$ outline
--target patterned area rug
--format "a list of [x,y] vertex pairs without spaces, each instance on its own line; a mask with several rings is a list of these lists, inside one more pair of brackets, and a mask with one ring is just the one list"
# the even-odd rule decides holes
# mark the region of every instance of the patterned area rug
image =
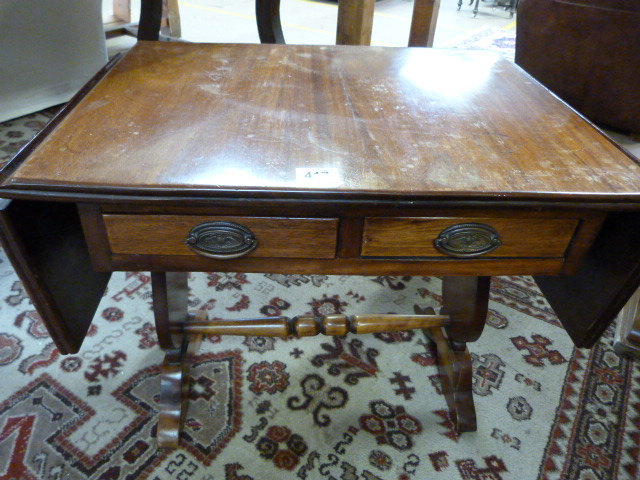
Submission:
[[[458,435],[452,430],[429,342],[418,332],[283,340],[260,337],[210,337],[205,341],[194,368],[188,414],[181,448],[174,451],[157,450],[155,438],[158,413],[159,370],[163,355],[157,346],[151,310],[150,276],[144,272],[114,274],[80,354],[62,357],[53,345],[6,257],[0,252],[0,435],[0,479],[41,479],[260,480],[279,479],[392,480],[460,479],[467,480],[637,479],[640,450],[640,369],[611,350],[612,328],[592,351],[575,349],[532,280],[526,276],[493,278],[489,319],[481,340],[471,345],[474,368],[474,392],[478,414],[478,432]],[[417,305],[439,307],[440,279],[433,277],[357,277],[216,273],[191,274],[191,309],[206,309],[211,317],[381,312],[408,313]],[[52,110],[0,125],[0,155],[10,156],[53,115]]]
[[[282,340],[262,337],[208,337],[197,358],[182,448],[171,452],[156,449],[155,434],[158,413],[159,371],[162,355],[157,345],[150,307],[150,279],[148,273],[119,273],[111,281],[91,331],[79,355],[61,356],[54,347],[4,255],[0,267],[1,292],[0,371],[4,385],[0,402],[0,479],[273,479],[277,478],[365,480],[386,479],[637,479],[640,404],[637,367],[610,350],[611,331],[593,351],[575,350],[533,282],[527,277],[494,278],[488,324],[482,339],[473,345],[474,389],[479,418],[479,431],[458,436],[452,430],[429,343],[417,332]],[[303,313],[412,312],[415,306],[439,306],[440,279],[427,277],[358,277],[204,273],[191,275],[191,308],[207,310],[212,318]]]
[[513,60],[515,53],[515,48],[516,32],[515,28],[506,29],[483,26],[461,37],[460,36],[444,47],[477,50],[489,50],[498,51],[508,59]]
[[23,147],[27,144],[29,140],[47,124],[55,115],[59,111],[60,107],[54,107],[6,122],[0,124],[0,167],[9,160]]

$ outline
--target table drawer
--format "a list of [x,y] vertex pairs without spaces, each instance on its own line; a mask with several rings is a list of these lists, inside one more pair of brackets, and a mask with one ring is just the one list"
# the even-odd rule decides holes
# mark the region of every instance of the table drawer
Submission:
[[[457,217],[447,218],[414,218],[372,217],[365,219],[361,255],[366,257],[477,257],[559,258],[565,255],[580,220],[568,218],[461,218]],[[461,251],[456,249],[461,245],[470,247]]]
[[[193,237],[194,227],[209,229],[208,235],[228,235],[224,228],[238,226],[249,229],[256,241],[257,247],[245,255],[249,257],[324,258],[334,258],[336,254],[338,219],[332,218],[283,218],[261,217],[227,217],[164,215],[134,215],[104,214],[103,218],[112,254],[150,255],[199,255],[187,243],[188,238]],[[214,229],[221,227],[220,233]],[[235,232],[231,232],[231,242]]]

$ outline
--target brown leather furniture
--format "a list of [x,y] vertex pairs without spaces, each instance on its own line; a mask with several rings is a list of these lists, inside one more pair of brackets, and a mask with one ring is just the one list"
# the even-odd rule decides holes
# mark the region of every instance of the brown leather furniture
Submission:
[[640,133],[640,2],[625,0],[521,0],[518,9],[516,52],[516,62],[548,88],[590,120],[598,124],[620,130]]

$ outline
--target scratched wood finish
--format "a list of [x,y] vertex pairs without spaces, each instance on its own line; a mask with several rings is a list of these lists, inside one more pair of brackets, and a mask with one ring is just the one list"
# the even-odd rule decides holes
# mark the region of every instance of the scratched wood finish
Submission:
[[333,258],[336,254],[338,219],[258,218],[238,217],[182,216],[160,215],[153,216],[141,215],[103,215],[111,250],[114,254],[183,255],[198,255],[185,244],[192,228],[200,224],[215,221],[234,222],[249,228],[257,238],[258,248],[246,256],[255,257]]
[[486,218],[382,218],[366,218],[365,223],[362,250],[362,256],[431,257],[447,256],[435,247],[435,241],[443,230],[452,226],[467,223],[478,223],[492,226],[498,231],[502,244],[495,250],[485,255],[489,257],[564,257],[578,223],[576,219]]
[[[140,42],[87,96],[2,186],[15,191],[42,190],[104,194],[133,193],[192,196],[237,196],[240,191],[251,197],[295,196],[313,198],[464,198],[619,201],[638,198],[640,190],[639,166],[581,118],[510,62],[490,52],[334,46],[222,45]],[[339,183],[308,182],[298,176],[298,168],[335,168],[339,175]]]

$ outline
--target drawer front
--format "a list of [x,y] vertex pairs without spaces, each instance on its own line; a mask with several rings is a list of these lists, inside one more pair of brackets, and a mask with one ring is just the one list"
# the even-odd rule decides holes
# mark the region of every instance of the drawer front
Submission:
[[[507,257],[530,258],[559,258],[564,256],[579,223],[578,219],[516,218],[408,218],[372,217],[365,220],[361,255],[365,257],[446,257],[467,256],[451,252],[447,245],[447,238],[454,236],[462,237],[466,236],[472,244],[474,235],[481,238],[481,243],[473,257]],[[497,234],[493,244],[488,239]]]
[[103,217],[112,254],[151,255],[199,255],[187,245],[187,241],[195,227],[214,222],[230,222],[249,229],[257,242],[257,247],[245,256],[250,257],[327,258],[334,258],[336,254],[338,219],[238,217],[187,216],[175,215],[134,215],[106,214]]

